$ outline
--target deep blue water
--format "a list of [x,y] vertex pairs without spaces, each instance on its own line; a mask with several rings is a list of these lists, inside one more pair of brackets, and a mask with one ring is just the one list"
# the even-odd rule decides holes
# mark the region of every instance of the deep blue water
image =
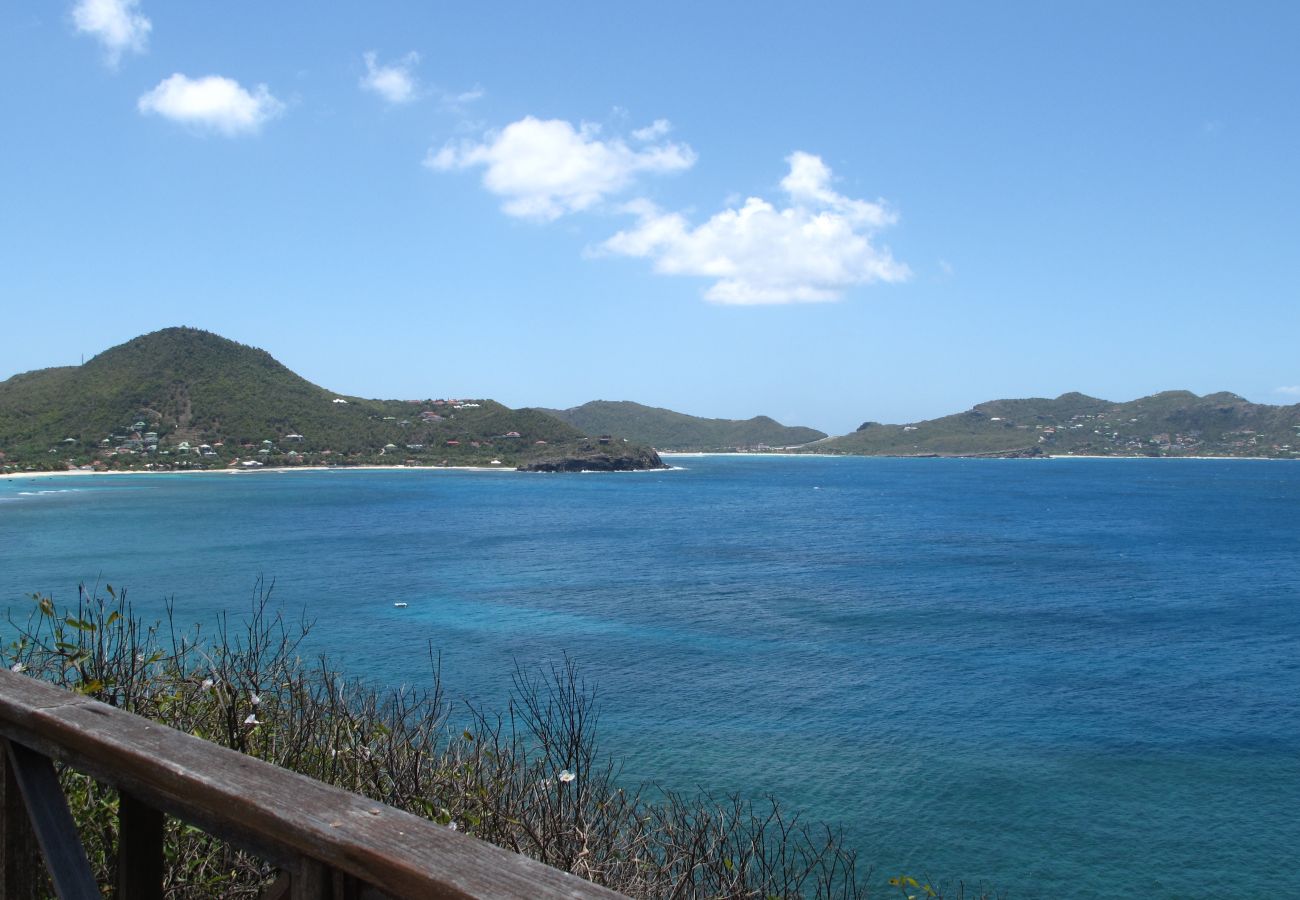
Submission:
[[601,693],[603,746],[625,760],[628,778],[780,797],[817,818],[840,823],[881,877],[903,871],[989,882],[1020,896],[1234,896],[1297,891],[1300,808],[1300,464],[1250,461],[1136,460],[993,461],[729,457],[677,459],[681,472],[559,476],[411,471],[0,480],[0,603],[22,608],[33,590],[74,601],[78,582],[126,585],[136,606],[156,614],[171,595],[183,622],[245,612],[257,575],[274,578],[278,601],[317,619],[314,641],[355,673],[387,683],[420,682],[427,674],[426,642],[440,649],[449,692],[494,705],[505,695],[514,662],[558,661],[568,652]]

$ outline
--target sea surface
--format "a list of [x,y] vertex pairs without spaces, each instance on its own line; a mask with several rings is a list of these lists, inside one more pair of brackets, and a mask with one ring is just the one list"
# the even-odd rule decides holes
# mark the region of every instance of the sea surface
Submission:
[[317,621],[311,640],[356,675],[386,684],[428,682],[428,645],[438,648],[449,693],[501,706],[515,666],[574,660],[600,693],[602,747],[624,760],[627,779],[780,798],[813,818],[839,823],[880,879],[902,872],[997,886],[1013,897],[1219,897],[1300,895],[1300,463],[1220,460],[974,460],[677,456],[673,472],[555,475],[490,472],[305,472],[0,480],[0,603],[23,613],[36,590],[75,603],[78,582],[126,587],[136,607],[155,617],[171,597],[182,623],[245,613],[259,576],[273,581],[276,601]]

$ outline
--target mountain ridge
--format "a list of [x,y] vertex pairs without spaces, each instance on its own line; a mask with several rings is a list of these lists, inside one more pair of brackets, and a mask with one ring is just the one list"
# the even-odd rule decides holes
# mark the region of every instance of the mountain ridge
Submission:
[[1122,403],[1071,392],[1052,398],[991,399],[964,412],[900,425],[889,425],[867,421],[850,434],[824,439],[799,450],[866,455],[926,456],[1037,456],[1060,455],[1155,456],[1294,457],[1300,445],[1300,404],[1285,406],[1252,403],[1241,396],[1225,391],[1199,396],[1187,390],[1168,390]]
[[[301,378],[265,351],[198,329],[177,326],[143,335],[108,349],[80,365],[23,372],[0,383],[0,464],[37,469],[76,467],[111,468],[207,468],[236,465],[383,464],[519,465],[540,457],[573,457],[609,453],[572,426],[534,409],[514,410],[489,399],[376,400],[335,393]],[[622,447],[634,468],[660,464],[656,456],[634,445]]]
[[664,408],[649,406],[631,401],[597,400],[563,410],[541,408],[545,412],[590,434],[618,433],[661,450],[696,451],[750,449],[799,445],[828,437],[825,432],[801,426],[786,426],[767,416],[757,416],[744,420],[698,417]]

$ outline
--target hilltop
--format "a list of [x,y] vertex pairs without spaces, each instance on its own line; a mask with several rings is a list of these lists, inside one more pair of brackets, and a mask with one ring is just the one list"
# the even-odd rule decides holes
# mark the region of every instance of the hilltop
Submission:
[[745,420],[703,418],[628,401],[608,401],[598,400],[565,410],[547,409],[543,411],[590,434],[619,434],[661,450],[694,451],[747,449],[795,446],[825,438],[826,434],[811,428],[783,425],[764,415]]
[[[70,464],[100,468],[209,468],[231,466],[373,463],[443,465],[521,465],[538,458],[581,458],[607,451],[579,430],[538,410],[512,409],[489,399],[376,400],[335,393],[303,379],[263,351],[193,328],[167,328],[112,347],[80,366],[45,369],[14,376],[0,385],[0,462],[12,469],[66,468]],[[658,463],[636,446],[627,447],[647,463]]]
[[1300,405],[1278,406],[1252,403],[1235,394],[1224,392],[1200,396],[1188,391],[1168,391],[1126,402],[1118,403],[1077,393],[1066,393],[1056,398],[1005,399],[982,403],[965,412],[900,426],[866,422],[851,434],[820,441],[804,450],[871,455],[1037,456],[1054,455],[1293,457],[1300,448]]

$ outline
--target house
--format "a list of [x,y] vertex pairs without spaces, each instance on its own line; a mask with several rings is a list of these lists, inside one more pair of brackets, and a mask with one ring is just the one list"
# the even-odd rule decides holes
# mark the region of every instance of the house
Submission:
[[304,438],[301,434],[292,433],[284,436],[283,440],[287,442],[294,442],[299,443],[303,442]]
[[340,398],[334,398],[332,402],[335,404],[347,405],[348,401],[344,399]]
[[446,441],[447,446],[459,446],[460,442],[454,439]]
[[507,432],[504,436],[506,438],[521,438],[522,436],[518,431]]

